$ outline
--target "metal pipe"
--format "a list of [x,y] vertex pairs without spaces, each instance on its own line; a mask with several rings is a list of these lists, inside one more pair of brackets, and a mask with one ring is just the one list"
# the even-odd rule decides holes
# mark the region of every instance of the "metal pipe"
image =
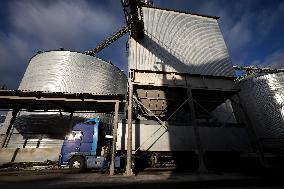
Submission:
[[110,171],[110,175],[114,175],[115,163],[115,159],[116,147],[117,135],[118,119],[119,103],[119,102],[118,100],[115,104],[115,112],[113,128],[113,133],[112,150],[111,158]]

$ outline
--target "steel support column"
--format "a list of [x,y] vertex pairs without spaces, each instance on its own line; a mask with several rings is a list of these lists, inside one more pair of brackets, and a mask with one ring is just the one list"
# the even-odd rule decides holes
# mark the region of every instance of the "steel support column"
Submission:
[[127,160],[126,171],[126,175],[129,176],[133,175],[132,168],[132,112],[133,94],[133,84],[131,80],[132,79],[129,79],[128,84],[128,118],[128,130],[127,147]]
[[9,125],[6,131],[5,135],[1,144],[1,147],[4,148],[6,143],[7,143],[7,140],[13,127],[13,125],[16,119],[17,115],[19,111],[17,110],[13,110],[12,114],[12,118],[10,120]]
[[259,160],[260,162],[263,167],[267,167],[268,165],[265,159],[264,154],[263,148],[258,139],[257,134],[256,134],[252,124],[251,120],[248,115],[249,115],[247,111],[245,109],[242,104],[242,101],[239,95],[238,94],[236,95],[239,102],[239,103],[235,101],[231,98],[229,99],[237,105],[239,106],[243,113],[246,124],[246,129],[251,141],[253,148],[254,152],[255,150],[257,154],[259,158]]
[[116,146],[117,139],[117,135],[118,119],[119,103],[119,102],[118,100],[115,104],[115,113],[114,117],[113,132],[112,150],[111,157],[110,171],[110,175],[114,175],[115,163]]
[[194,130],[195,141],[197,146],[198,155],[198,159],[199,163],[198,172],[207,172],[207,169],[204,162],[203,153],[203,147],[201,141],[199,130],[199,128],[197,124],[195,111],[193,98],[192,96],[192,92],[191,88],[188,88],[187,90],[187,94],[190,99],[188,102],[189,102],[190,114],[192,123]]
[[74,112],[71,112],[69,116],[68,124],[68,128],[69,132],[71,132],[73,128],[72,129],[73,124],[73,121],[72,120]]

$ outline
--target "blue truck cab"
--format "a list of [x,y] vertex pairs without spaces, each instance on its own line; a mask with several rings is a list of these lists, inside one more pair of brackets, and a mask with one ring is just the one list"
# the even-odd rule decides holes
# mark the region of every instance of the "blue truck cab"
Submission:
[[102,129],[99,118],[93,118],[89,119],[82,123],[77,123],[73,128],[70,134],[67,135],[63,143],[59,157],[59,162],[60,166],[69,166],[70,169],[75,170],[81,171],[87,168],[102,168],[106,161],[105,161],[107,156],[105,154],[101,154],[102,146],[103,141],[104,142],[105,138],[104,132],[101,131]]

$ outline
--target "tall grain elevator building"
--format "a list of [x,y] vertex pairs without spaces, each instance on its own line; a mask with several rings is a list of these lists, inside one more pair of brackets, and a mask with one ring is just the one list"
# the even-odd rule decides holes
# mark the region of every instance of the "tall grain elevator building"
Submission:
[[[154,157],[152,164],[164,164],[158,160],[172,155],[173,159],[186,167],[186,163],[199,162],[199,167],[203,167],[207,157],[212,157],[219,152],[223,154],[234,152],[241,153],[251,152],[251,144],[245,128],[236,121],[231,104],[230,99],[238,90],[234,86],[235,72],[227,48],[218,24],[218,17],[216,17],[145,6],[141,11],[144,35],[139,38],[131,35],[129,42],[128,72],[129,76],[129,102],[133,97],[135,108],[132,127],[132,152],[142,152]],[[118,141],[117,148],[125,149],[129,130],[125,130],[122,123],[118,130]],[[217,155],[213,158],[221,157]]]

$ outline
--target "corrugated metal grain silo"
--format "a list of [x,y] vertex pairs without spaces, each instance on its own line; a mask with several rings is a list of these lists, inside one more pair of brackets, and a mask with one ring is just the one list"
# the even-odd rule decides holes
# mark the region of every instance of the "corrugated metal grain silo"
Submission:
[[240,88],[240,94],[239,92],[240,101],[244,110],[245,111],[241,111],[238,107],[237,112],[239,112],[238,117],[240,120],[245,121],[244,112],[246,113],[254,129],[258,139],[263,145],[265,151],[269,151],[277,149],[283,149],[284,145],[284,72],[269,74],[260,74],[243,79],[237,84]]
[[83,93],[106,94],[126,94],[126,84],[127,80],[125,74],[117,67],[110,63],[95,57],[76,52],[64,51],[51,51],[39,54],[35,56],[30,60],[29,65],[19,86],[19,90],[45,91],[56,92]]
[[[127,80],[126,75],[117,67],[110,63],[95,57],[76,52],[64,51],[51,51],[38,54],[31,58],[31,59],[18,89],[20,90],[57,92],[72,93],[88,93],[105,95],[112,94],[126,94]],[[83,121],[85,118],[97,116],[98,114],[89,113],[74,113],[71,121],[69,117],[69,113],[47,112],[38,113],[20,112],[17,117],[14,124],[10,135],[6,142],[5,148],[36,148],[31,152],[17,156],[16,161],[32,161],[57,160],[60,149],[65,136],[74,122]],[[100,117],[106,122],[111,122],[112,118],[105,114],[99,114]],[[10,112],[7,117],[11,117]],[[10,118],[5,120],[9,122]]]
[[[234,86],[235,72],[224,40],[218,24],[218,17],[189,13],[154,7],[142,7],[144,30],[144,36],[130,36],[129,43],[129,55],[128,59],[129,69],[129,86],[133,86],[134,100],[140,101],[139,106],[142,110],[138,114],[132,129],[132,150],[137,151],[141,150],[148,152],[152,151],[169,152],[187,154],[183,152],[198,152],[200,158],[206,151],[215,152],[249,152],[251,148],[247,133],[244,127],[239,127],[233,118],[230,104],[229,110],[225,109],[225,102],[238,91]],[[123,123],[118,127],[118,148],[126,149],[127,130],[125,133]],[[163,127],[155,121],[159,117],[167,127]],[[219,121],[217,125],[215,120]],[[186,164],[186,160],[182,163]]]

